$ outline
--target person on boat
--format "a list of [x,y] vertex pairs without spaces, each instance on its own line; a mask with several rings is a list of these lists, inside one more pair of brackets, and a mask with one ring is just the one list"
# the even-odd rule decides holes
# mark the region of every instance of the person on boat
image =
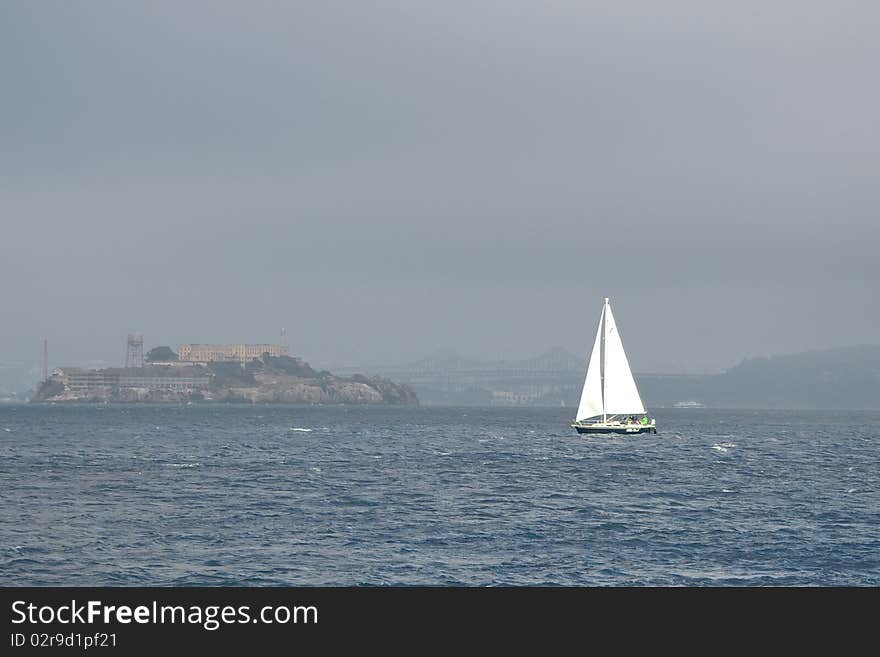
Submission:
[[642,418],[641,423],[643,425],[648,425],[649,422],[648,419],[647,415],[646,415]]

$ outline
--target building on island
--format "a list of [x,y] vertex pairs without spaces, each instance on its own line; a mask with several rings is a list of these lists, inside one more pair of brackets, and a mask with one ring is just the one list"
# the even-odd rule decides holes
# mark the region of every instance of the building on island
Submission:
[[205,389],[211,382],[211,376],[195,367],[188,371],[182,370],[167,371],[156,368],[112,368],[100,370],[90,370],[78,368],[56,368],[52,374],[53,380],[63,384],[66,391],[75,395],[91,393],[103,393],[110,394],[127,389],[139,389],[151,391],[185,392]]
[[231,362],[246,363],[252,360],[261,358],[265,352],[274,357],[289,356],[288,347],[281,345],[259,344],[218,345],[200,344],[184,344],[179,347],[179,361],[192,363]]

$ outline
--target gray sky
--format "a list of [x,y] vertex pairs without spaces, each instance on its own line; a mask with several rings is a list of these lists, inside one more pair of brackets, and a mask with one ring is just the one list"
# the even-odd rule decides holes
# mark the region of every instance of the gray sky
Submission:
[[605,294],[610,296],[635,371],[700,371],[726,368],[746,356],[878,341],[880,224],[880,6],[873,2],[524,2],[513,0],[482,2],[30,2],[0,2],[0,361],[39,360],[41,337],[49,337],[52,365],[123,359],[127,331],[141,330],[147,346],[193,342],[273,342],[284,325],[293,351],[318,366],[406,362],[445,348],[476,358],[527,357],[558,344],[586,357]]

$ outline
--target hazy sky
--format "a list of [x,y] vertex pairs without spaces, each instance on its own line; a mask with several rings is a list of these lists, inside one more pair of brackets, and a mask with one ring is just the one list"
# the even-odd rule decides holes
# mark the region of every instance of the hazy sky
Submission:
[[42,2],[6,0],[0,8],[0,361],[39,361],[41,337],[49,338],[51,365],[124,360],[126,332],[143,331],[147,347],[185,342],[265,342],[286,326],[292,350],[318,366],[407,362],[444,348],[477,358],[526,357],[558,344],[587,357],[604,295],[610,296],[635,371],[696,371],[724,369],[746,356],[880,341],[880,5],[870,1],[604,2],[493,1],[137,2]]

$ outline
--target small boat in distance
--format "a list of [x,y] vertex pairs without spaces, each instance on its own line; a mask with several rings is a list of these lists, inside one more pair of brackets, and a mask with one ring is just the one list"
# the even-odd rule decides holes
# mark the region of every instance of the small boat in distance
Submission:
[[694,400],[687,400],[683,401],[674,402],[673,407],[676,408],[705,408],[705,404]]
[[656,433],[656,419],[649,419],[635,383],[610,306],[609,299],[605,298],[581,396],[575,420],[571,426],[579,433],[620,433],[624,434],[647,433]]

